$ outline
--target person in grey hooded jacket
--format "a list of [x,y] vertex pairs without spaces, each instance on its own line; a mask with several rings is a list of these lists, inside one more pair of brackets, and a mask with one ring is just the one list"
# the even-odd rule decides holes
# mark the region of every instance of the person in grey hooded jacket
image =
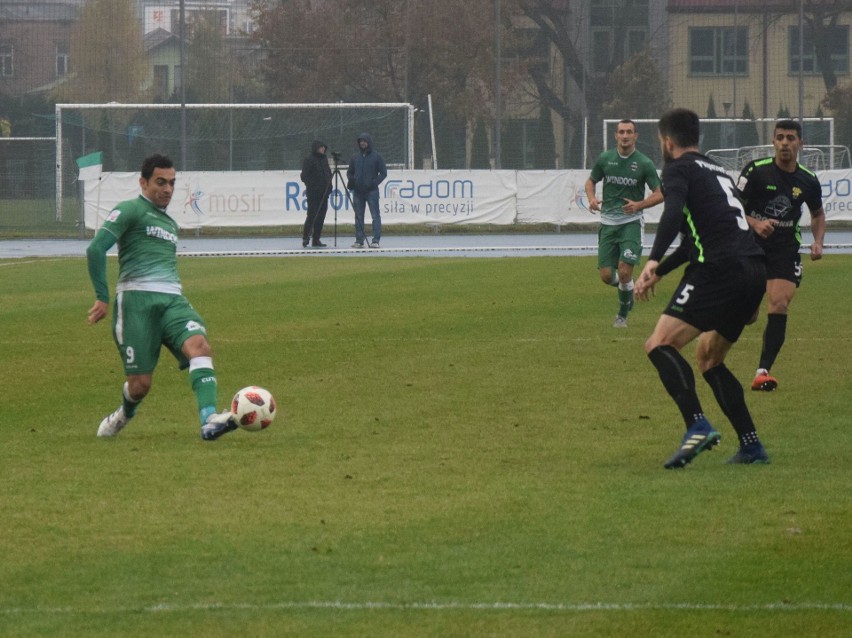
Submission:
[[372,240],[368,246],[378,249],[381,237],[381,218],[379,206],[379,186],[387,176],[387,169],[382,156],[372,149],[372,137],[367,133],[363,133],[356,139],[359,149],[352,157],[347,168],[347,187],[352,193],[352,200],[355,216],[355,242],[352,248],[363,248],[366,241],[366,234],[364,226],[365,210],[369,206],[372,222]]

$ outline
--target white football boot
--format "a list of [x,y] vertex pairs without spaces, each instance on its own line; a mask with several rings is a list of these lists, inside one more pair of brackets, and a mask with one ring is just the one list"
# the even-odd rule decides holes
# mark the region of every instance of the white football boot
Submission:
[[208,416],[206,422],[201,428],[201,438],[204,440],[215,440],[227,433],[237,429],[238,425],[233,418],[233,413],[229,412],[215,413]]
[[100,424],[97,434],[98,437],[112,437],[117,435],[129,422],[130,418],[126,416],[122,405],[111,414],[104,418]]

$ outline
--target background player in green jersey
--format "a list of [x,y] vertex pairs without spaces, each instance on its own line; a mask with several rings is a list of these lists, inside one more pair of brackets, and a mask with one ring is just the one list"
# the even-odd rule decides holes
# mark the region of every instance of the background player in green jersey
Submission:
[[121,404],[114,412],[103,419],[98,430],[98,437],[112,437],[119,433],[134,416],[140,403],[151,389],[153,374],[162,346],[166,346],[177,360],[181,369],[188,368],[191,385],[197,401],[203,440],[213,440],[238,427],[230,412],[216,413],[217,385],[211,350],[203,320],[184,297],[176,265],[177,223],[165,212],[174,192],[176,172],[171,159],[162,155],[152,155],[143,161],[139,183],[142,193],[138,198],[119,203],[106,219],[87,249],[88,270],[97,298],[88,313],[88,323],[95,324],[107,316],[110,300],[106,271],[106,253],[118,242],[119,269],[114,310],[113,334],[126,374]]
[[[619,122],[615,134],[617,147],[606,151],[599,156],[585,185],[590,211],[600,211],[601,221],[599,236],[598,262],[600,278],[605,284],[618,287],[619,308],[613,327],[626,328],[628,314],[633,305],[633,268],[640,261],[642,250],[643,210],[663,202],[659,176],[652,161],[636,149],[637,133],[633,120],[625,119]],[[601,201],[596,196],[596,183],[603,181]],[[646,185],[653,192],[645,198]]]
[[771,391],[776,389],[779,381],[769,373],[785,340],[788,310],[796,290],[801,283],[803,272],[800,254],[801,242],[800,222],[803,204],[807,204],[810,212],[813,241],[810,247],[810,260],[819,260],[822,256],[826,222],[822,199],[822,187],[815,174],[798,163],[797,158],[803,143],[801,125],[796,120],[781,120],[776,123],[773,137],[774,157],[752,161],[744,167],[737,184],[748,214],[748,222],[757,235],[757,243],[765,252],[767,259],[767,289],[768,307],[767,320],[758,367],[751,388],[756,391]]

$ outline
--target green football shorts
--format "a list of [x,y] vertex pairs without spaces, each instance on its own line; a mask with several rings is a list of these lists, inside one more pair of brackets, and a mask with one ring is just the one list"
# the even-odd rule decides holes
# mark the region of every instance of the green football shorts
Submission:
[[640,262],[642,251],[642,221],[637,221],[619,225],[601,225],[599,229],[598,268],[611,267],[614,271],[620,261],[634,266]]
[[151,374],[156,367],[162,346],[166,346],[177,360],[181,370],[187,368],[190,363],[181,351],[182,344],[191,336],[198,334],[206,335],[206,328],[202,319],[184,296],[144,291],[125,291],[117,294],[114,312],[113,334],[127,375]]

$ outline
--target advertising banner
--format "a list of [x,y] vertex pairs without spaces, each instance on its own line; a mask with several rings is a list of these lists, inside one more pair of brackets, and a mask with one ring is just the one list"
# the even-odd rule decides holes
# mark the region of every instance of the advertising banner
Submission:
[[[496,225],[544,223],[557,225],[598,223],[598,215],[590,213],[584,187],[589,172],[580,170],[542,171],[425,170],[415,171],[393,170],[380,186],[380,207],[383,224],[491,224]],[[167,211],[183,228],[218,227],[289,226],[303,224],[307,205],[298,171],[252,171],[248,172],[179,172],[173,200]],[[85,223],[88,228],[97,228],[118,202],[140,196],[138,173],[101,173],[100,179],[85,181]],[[833,170],[819,173],[827,220],[852,220],[852,170]],[[353,224],[354,218],[351,203],[344,189],[345,172],[342,177],[333,179],[326,223]],[[646,222],[658,222],[662,205],[644,211]],[[802,226],[809,226],[810,216],[806,211],[802,217]]]

